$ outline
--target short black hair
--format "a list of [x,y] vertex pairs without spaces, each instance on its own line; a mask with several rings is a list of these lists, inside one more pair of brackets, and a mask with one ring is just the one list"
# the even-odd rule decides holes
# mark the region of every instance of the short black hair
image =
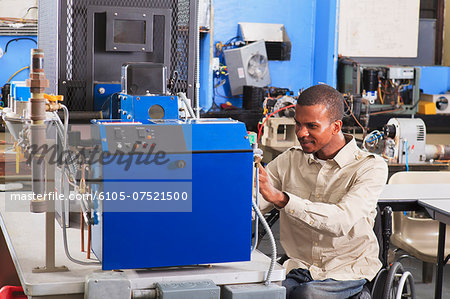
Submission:
[[297,104],[301,106],[324,105],[329,113],[331,123],[332,121],[338,120],[342,120],[344,113],[344,98],[342,94],[331,86],[323,84],[321,84],[310,87],[302,92],[299,96],[297,100]]

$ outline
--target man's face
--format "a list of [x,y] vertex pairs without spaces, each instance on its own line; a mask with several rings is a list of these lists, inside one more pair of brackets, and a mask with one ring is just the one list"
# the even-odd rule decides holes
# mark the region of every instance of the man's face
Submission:
[[324,148],[329,144],[333,136],[338,133],[341,127],[337,128],[338,124],[330,119],[328,109],[323,105],[316,105],[308,106],[296,105],[295,115],[296,129],[295,129],[297,137],[305,153],[315,153]]

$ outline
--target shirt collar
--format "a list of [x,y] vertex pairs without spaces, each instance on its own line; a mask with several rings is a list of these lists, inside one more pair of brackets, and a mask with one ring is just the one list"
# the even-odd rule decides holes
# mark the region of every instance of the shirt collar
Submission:
[[339,151],[333,159],[334,159],[341,169],[343,167],[352,161],[356,159],[360,159],[361,158],[360,149],[359,149],[353,136],[352,135],[344,134],[345,139],[346,141],[346,145],[342,148]]
[[[353,136],[348,134],[344,134],[345,139],[346,141],[346,145],[342,148],[339,151],[333,159],[338,165],[341,169],[343,167],[355,159],[359,159],[361,155],[359,152],[359,149]],[[309,164],[316,163],[320,163],[317,159],[313,154],[308,154],[308,162]]]

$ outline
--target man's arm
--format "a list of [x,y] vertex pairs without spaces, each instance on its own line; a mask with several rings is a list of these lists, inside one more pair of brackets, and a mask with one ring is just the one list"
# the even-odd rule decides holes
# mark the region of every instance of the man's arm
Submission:
[[264,170],[260,171],[260,191],[266,200],[281,208],[284,208],[287,214],[303,222],[312,228],[324,233],[334,236],[342,236],[348,233],[355,224],[361,219],[368,216],[376,207],[377,201],[387,178],[387,166],[385,162],[381,160],[371,160],[367,162],[360,170],[355,182],[348,191],[337,204],[333,204],[320,202],[312,202],[288,192],[283,192],[271,185],[270,180],[266,180],[268,174],[264,175]]

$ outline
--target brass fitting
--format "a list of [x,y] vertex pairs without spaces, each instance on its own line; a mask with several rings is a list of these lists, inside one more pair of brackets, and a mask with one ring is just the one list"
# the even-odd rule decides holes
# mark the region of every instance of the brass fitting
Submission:
[[51,112],[56,111],[62,108],[60,103],[56,102],[49,102],[45,104],[46,108],[47,113],[48,112]]
[[43,95],[45,88],[49,87],[49,81],[45,77],[43,66],[44,54],[42,49],[31,49],[31,57],[30,78],[26,80],[27,87],[30,87],[31,96],[30,100],[31,104],[31,119],[33,122],[42,123],[45,119],[45,100]]

